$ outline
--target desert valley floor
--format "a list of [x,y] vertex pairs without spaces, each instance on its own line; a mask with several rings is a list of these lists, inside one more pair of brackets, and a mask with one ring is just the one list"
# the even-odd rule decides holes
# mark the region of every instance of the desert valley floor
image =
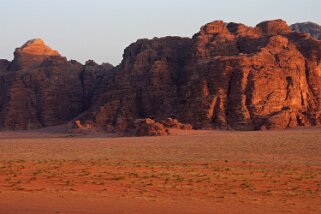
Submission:
[[229,131],[182,131],[173,136],[161,137],[121,138],[101,135],[89,136],[76,136],[52,131],[12,132],[0,132],[0,214],[23,213],[93,213],[122,214],[173,213],[177,214],[234,213],[321,213],[321,128],[306,128],[282,131],[233,132]]

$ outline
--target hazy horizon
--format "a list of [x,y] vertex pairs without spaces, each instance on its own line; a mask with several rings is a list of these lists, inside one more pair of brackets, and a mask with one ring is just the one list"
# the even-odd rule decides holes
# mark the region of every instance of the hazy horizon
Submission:
[[296,1],[285,0],[280,2],[276,0],[265,1],[245,0],[236,1],[230,0],[221,1],[209,0],[188,1],[180,0],[172,0],[154,1],[142,0],[134,1],[124,0],[120,2],[105,0],[78,1],[74,0],[31,0],[27,1],[19,0],[0,0],[2,11],[0,15],[0,21],[2,28],[0,50],[0,58],[12,60],[14,49],[20,46],[28,40],[35,38],[41,38],[52,48],[58,51],[69,59],[74,59],[83,63],[88,59],[92,59],[99,63],[108,62],[116,65],[120,63],[124,49],[138,39],[168,36],[174,36],[191,37],[203,25],[214,20],[223,20],[227,22],[237,22],[252,26],[266,20],[283,19],[290,24],[309,21],[321,24],[321,15],[319,11],[321,7],[321,1],[316,0]]

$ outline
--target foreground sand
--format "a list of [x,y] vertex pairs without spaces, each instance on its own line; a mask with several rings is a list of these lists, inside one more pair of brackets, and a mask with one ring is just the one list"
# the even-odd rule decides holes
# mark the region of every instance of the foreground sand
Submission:
[[41,132],[0,132],[0,213],[8,214],[13,213],[133,213],[179,213],[316,213],[321,213],[321,128],[264,132],[241,132],[201,131],[181,132],[174,136],[164,137],[120,138],[101,136],[75,136],[57,133]]

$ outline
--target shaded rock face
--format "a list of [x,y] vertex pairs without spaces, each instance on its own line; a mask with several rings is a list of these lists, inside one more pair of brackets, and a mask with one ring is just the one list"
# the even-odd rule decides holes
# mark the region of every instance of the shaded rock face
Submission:
[[10,64],[11,63],[7,60],[4,60],[0,59],[0,72],[2,72],[7,71]]
[[125,51],[122,63],[116,68],[113,76],[103,79],[98,86],[94,96],[93,103],[86,119],[91,118],[98,127],[113,127],[117,130],[127,130],[133,120],[140,118],[149,118],[159,121],[164,118],[171,117],[184,124],[191,124],[194,128],[207,129],[217,128],[222,129],[249,130],[282,128],[317,125],[321,124],[320,105],[321,97],[321,46],[320,42],[306,35],[292,32],[289,26],[282,19],[260,23],[254,28],[235,23],[226,24],[222,21],[216,21],[203,26],[199,33],[195,34],[192,39],[171,37],[149,40],[140,40],[128,47]]
[[180,86],[184,77],[183,67],[186,63],[190,47],[192,43],[191,39],[174,37],[166,37],[168,38],[149,40],[140,40],[130,46],[125,50],[123,62],[114,70],[114,75],[105,77],[99,84],[94,96],[93,104],[91,108],[92,114],[92,118],[97,126],[103,127],[107,127],[107,131],[112,130],[119,132],[126,132],[126,130],[132,129],[131,124],[137,119],[142,119],[147,118],[156,119],[175,116],[179,110],[178,101]]
[[14,130],[21,129],[34,129],[62,124],[72,119],[90,107],[95,84],[101,74],[109,70],[97,65],[82,65],[75,61],[69,61],[45,45],[43,40],[36,40],[31,40],[15,51],[15,57],[12,62],[0,61],[0,129],[10,129]]
[[311,22],[304,22],[302,23],[298,23],[291,25],[291,29],[296,32],[303,33],[307,33],[313,37],[317,39],[321,40],[321,26],[315,23]]

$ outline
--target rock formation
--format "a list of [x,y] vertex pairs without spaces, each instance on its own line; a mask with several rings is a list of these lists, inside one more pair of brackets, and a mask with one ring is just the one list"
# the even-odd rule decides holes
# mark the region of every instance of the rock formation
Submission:
[[315,23],[311,22],[304,22],[302,23],[298,23],[291,25],[292,30],[296,32],[303,33],[307,33],[313,37],[320,40],[321,38],[321,26]]
[[46,45],[43,40],[39,39],[28,40],[22,47],[16,49],[14,53],[14,59],[10,67],[11,70],[20,70],[28,68],[33,68],[39,66],[45,61],[51,58],[55,58],[60,59],[61,57],[59,53],[57,51],[53,50],[47,46]]
[[16,51],[14,62],[0,61],[0,127],[14,129],[38,128],[43,126],[58,125],[75,118],[79,127],[83,129],[85,124],[90,124],[89,128],[98,127],[108,132],[141,135],[167,135],[171,129],[219,129],[252,130],[321,125],[321,42],[307,34],[295,32],[283,20],[265,21],[252,28],[242,24],[217,21],[206,24],[191,38],[170,37],[139,40],[126,48],[120,65],[114,68],[107,64],[99,66],[91,60],[82,65],[74,61],[68,61],[56,52],[47,47],[40,40],[33,40]]
[[320,111],[321,91],[320,82],[321,43],[306,35],[292,32],[290,27],[282,20],[274,20],[260,23],[255,27],[248,27],[242,24],[232,23],[226,24],[222,21],[216,21],[203,26],[199,32],[191,39],[187,38],[169,37],[150,40],[139,40],[128,47],[125,51],[122,63],[117,67],[113,78],[105,78],[98,87],[89,114],[94,122],[101,127],[112,127],[119,131],[126,131],[134,119],[141,118],[150,118],[160,122],[163,118],[172,117],[183,123],[189,124],[198,129],[222,129],[249,130],[282,128],[317,125],[321,125]]
[[13,62],[4,61],[0,61],[0,128],[16,130],[19,129],[33,129],[63,124],[77,116],[84,111],[89,108],[96,82],[100,77],[101,73],[108,72],[111,67],[104,67],[93,64],[89,64],[84,66],[75,61],[68,61],[57,52],[47,47],[42,40],[38,39],[29,41],[20,48],[16,48]]

